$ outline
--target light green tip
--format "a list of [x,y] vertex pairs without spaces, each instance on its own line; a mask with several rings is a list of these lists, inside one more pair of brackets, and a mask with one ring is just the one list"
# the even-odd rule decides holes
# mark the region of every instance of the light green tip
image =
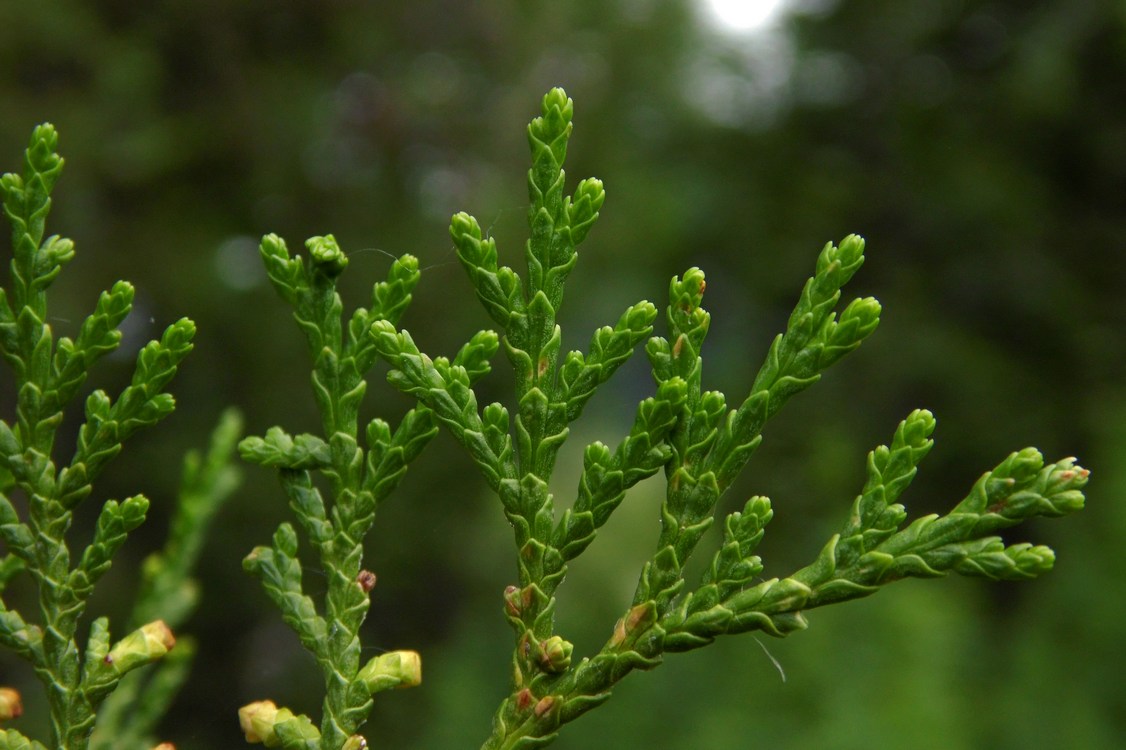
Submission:
[[348,259],[333,236],[329,235],[313,237],[306,241],[306,246],[310,253],[314,265],[329,277],[338,276],[348,266]]

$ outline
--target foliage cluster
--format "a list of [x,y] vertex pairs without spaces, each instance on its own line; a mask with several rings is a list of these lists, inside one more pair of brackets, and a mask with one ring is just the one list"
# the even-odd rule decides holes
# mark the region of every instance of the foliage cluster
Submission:
[[[404,255],[372,292],[370,307],[355,310],[344,333],[335,283],[348,261],[332,236],[310,238],[308,262],[274,236],[265,237],[260,250],[275,288],[295,309],[314,361],[312,380],[326,435],[290,435],[277,428],[242,443],[244,458],[277,468],[294,513],[330,578],[322,616],[303,590],[295,529],[281,526],[271,548],[259,547],[245,561],[325,672],[326,695],[320,731],[309,718],[265,700],[242,709],[247,740],[301,750],[366,747],[359,732],[377,690],[418,683],[418,656],[413,652],[392,652],[360,666],[358,630],[370,603],[360,544],[378,506],[440,423],[461,443],[497,497],[514,532],[519,580],[504,591],[504,613],[514,632],[512,689],[499,708],[483,748],[528,748],[550,743],[560,727],[606,701],[614,684],[633,670],[657,667],[665,653],[696,649],[725,634],[756,631],[779,637],[806,628],[804,610],[869,595],[892,581],[954,573],[998,579],[1031,578],[1051,568],[1055,557],[1047,547],[1004,543],[995,532],[1034,516],[1060,516],[1081,509],[1087,472],[1068,459],[1046,464],[1035,448],[1013,453],[974,485],[967,497],[945,516],[926,515],[903,527],[907,513],[897,501],[931,446],[934,418],[920,409],[901,422],[890,444],[869,453],[866,482],[840,529],[812,563],[783,578],[759,579],[764,566],[754,552],[773,514],[769,499],[757,496],[724,518],[724,540],[695,588],[685,581],[684,566],[716,515],[717,504],[760,443],[765,424],[792,396],[818,381],[826,368],[857,347],[879,324],[880,304],[862,297],[835,313],[842,287],[863,264],[864,240],[854,235],[824,247],[783,332],[776,337],[746,396],[734,409],[720,392],[703,390],[701,350],[711,318],[703,308],[704,274],[695,267],[671,282],[666,318],[668,337],[652,336],[658,309],[647,301],[628,307],[616,324],[596,330],[588,351],[560,355],[562,331],[557,321],[567,277],[606,197],[601,180],[584,179],[566,196],[563,163],[572,129],[573,104],[562,89],[552,89],[528,129],[531,158],[525,276],[499,263],[496,243],[468,213],[455,214],[449,232],[478,298],[504,336],[485,330],[472,337],[453,359],[427,356],[397,324],[418,278],[417,260]],[[667,486],[656,550],[642,568],[635,596],[598,653],[573,661],[573,645],[555,630],[556,590],[566,576],[568,563],[586,550],[633,485],[663,471]],[[559,450],[595,390],[609,379],[644,341],[657,391],[638,405],[633,427],[614,449],[599,441],[588,445],[574,503],[560,517],[549,489]],[[377,356],[390,363],[389,383],[420,402],[394,432],[379,418],[368,424],[366,453],[357,443],[357,408]],[[514,418],[500,402],[480,407],[473,385],[489,371],[489,359],[502,347],[515,373]],[[332,486],[332,521],[310,472],[323,471]]]
[[[0,421],[0,538],[6,548],[0,558],[0,594],[14,578],[28,576],[38,591],[38,621],[0,603],[0,643],[30,663],[47,694],[51,720],[49,745],[30,740],[14,729],[0,730],[0,747],[6,750],[150,748],[150,734],[185,678],[194,648],[190,639],[177,642],[172,632],[195,608],[200,593],[190,575],[207,526],[222,501],[235,490],[239,476],[228,463],[241,428],[239,415],[228,411],[215,433],[207,457],[188,454],[179,501],[166,546],[146,560],[128,634],[114,642],[107,617],[94,618],[83,635],[81,625],[91,594],[131,532],[144,522],[150,503],[144,495],[102,501],[92,539],[74,562],[67,534],[78,506],[92,495],[92,484],[132,435],[170,415],[176,402],[164,390],[191,349],[196,326],[185,317],[167,328],[159,341],[152,341],[139,351],[131,382],[114,399],[98,388],[88,395],[73,455],[68,460],[55,460],[55,442],[67,405],[75,398],[96,361],[115,351],[123,340],[119,327],[132,308],[134,288],[123,280],[103,292],[75,338],[54,338],[48,319],[47,290],[76,252],[72,240],[45,234],[52,192],[63,166],[53,126],[43,124],[33,131],[22,175],[6,174],[0,179],[4,212],[12,226],[13,255],[9,287],[0,289],[0,353],[13,372],[16,389],[15,419]],[[11,688],[0,688],[0,721],[21,713],[20,695]],[[159,659],[163,663],[140,678],[128,674]]]
[[[926,515],[904,526],[907,511],[897,502],[930,448],[934,417],[918,409],[901,422],[890,443],[869,453],[866,481],[840,528],[812,563],[784,577],[761,579],[764,563],[754,553],[773,514],[769,499],[757,495],[723,518],[724,538],[695,587],[686,582],[685,565],[716,517],[718,503],[760,444],[769,418],[876,330],[882,308],[873,298],[857,298],[836,313],[842,287],[863,264],[864,240],[854,235],[824,247],[783,331],[775,338],[743,401],[732,409],[721,392],[703,390],[701,353],[711,316],[703,309],[704,273],[695,267],[670,283],[666,336],[652,336],[658,308],[642,301],[593,334],[588,351],[560,354],[562,337],[557,318],[579,246],[599,217],[606,193],[600,179],[584,179],[566,196],[563,164],[572,130],[573,104],[562,89],[552,89],[527,131],[532,154],[525,274],[499,264],[496,244],[466,212],[453,216],[449,234],[480,302],[504,334],[481,330],[451,359],[426,356],[399,323],[420,275],[417,258],[403,255],[344,325],[337,283],[349,260],[332,235],[308,240],[308,261],[271,234],[259,248],[272,284],[292,308],[313,360],[312,383],[324,435],[289,434],[279,427],[240,443],[245,460],[276,469],[292,510],[328,579],[320,607],[304,589],[296,528],[284,522],[269,546],[256,547],[244,561],[321,669],[325,688],[321,724],[265,699],[245,706],[239,716],[248,741],[291,750],[360,750],[368,745],[361,731],[378,692],[421,683],[420,656],[411,650],[384,652],[362,663],[361,632],[377,577],[363,567],[364,541],[379,508],[441,425],[463,446],[497,497],[515,536],[518,582],[504,590],[504,615],[514,631],[510,693],[501,703],[483,748],[527,748],[549,744],[562,726],[607,700],[614,685],[633,670],[655,668],[667,653],[697,649],[726,634],[755,631],[778,637],[806,628],[805,610],[869,595],[897,580],[957,573],[996,579],[1030,579],[1053,567],[1054,554],[1047,547],[1005,543],[995,533],[1029,518],[1061,516],[1082,508],[1087,472],[1068,459],[1046,464],[1036,449],[1017,451],[984,475],[948,515]],[[169,625],[182,623],[199,596],[189,577],[207,523],[238,482],[227,460],[241,427],[237,415],[225,415],[206,459],[190,455],[169,543],[146,563],[131,633],[113,644],[105,616],[92,621],[84,647],[78,644],[79,624],[95,584],[149,509],[144,495],[102,503],[92,541],[73,568],[66,535],[77,507],[128,437],[171,413],[175,402],[163,390],[190,349],[195,326],[183,319],[141,350],[131,382],[115,400],[99,389],[89,395],[73,458],[57,470],[53,446],[66,404],[76,396],[94,362],[117,348],[134,293],[125,281],[103,293],[75,339],[55,339],[47,322],[46,290],[74,255],[73,242],[44,234],[50,196],[62,167],[54,129],[46,124],[33,132],[23,176],[3,176],[4,209],[14,228],[10,289],[0,290],[0,350],[16,376],[16,420],[0,422],[0,531],[7,551],[0,561],[1,585],[26,572],[38,587],[41,624],[0,603],[0,642],[30,662],[49,696],[52,745],[69,750],[149,746],[148,734],[184,677],[191,649],[177,648]],[[556,594],[571,561],[586,551],[631,487],[661,472],[667,481],[655,551],[641,570],[635,594],[598,652],[575,661],[573,644],[556,631]],[[561,447],[587,403],[644,341],[656,392],[639,403],[631,431],[612,449],[601,441],[588,444],[574,502],[559,516],[549,488]],[[367,423],[360,442],[359,411],[369,372],[380,358],[390,363],[389,383],[419,401],[394,428],[378,417]],[[514,418],[500,402],[480,408],[474,388],[501,347],[515,372]],[[127,673],[175,652],[143,685],[133,678],[108,700]],[[45,746],[11,729],[0,732],[0,748],[35,749]],[[0,719],[19,715],[19,694],[0,689]],[[332,502],[313,479],[322,474]]]
[[[708,271],[707,386],[740,397],[814,260],[812,241],[858,230],[868,238],[868,259],[856,281],[889,311],[862,350],[770,421],[765,441],[720,504],[726,513],[754,494],[770,495],[776,513],[758,553],[780,577],[804,566],[839,524],[844,490],[863,484],[863,455],[919,403],[940,415],[937,440],[905,500],[913,515],[945,511],[1003,446],[1034,444],[1053,457],[1076,451],[1097,474],[1089,511],[1061,524],[1040,521],[1001,535],[1047,542],[1061,552],[1057,572],[1034,585],[912,582],[858,606],[822,608],[799,638],[761,640],[786,673],[783,686],[755,638],[726,638],[661,666],[661,677],[626,680],[610,703],[562,732],[558,747],[736,746],[752,733],[762,745],[823,747],[912,746],[918,750],[1068,746],[1117,749],[1126,730],[1121,633],[1126,600],[1108,594],[1126,582],[1121,422],[1126,416],[1126,308],[1121,303],[1126,110],[1121,93],[1126,16],[1110,2],[792,3],[774,28],[758,35],[716,31],[695,1],[573,0],[565,4],[419,2],[389,14],[378,4],[196,2],[187,6],[47,0],[0,4],[0,148],[12,169],[35,116],[61,127],[67,164],[50,219],[51,232],[77,238],[80,252],[51,289],[51,327],[72,338],[101,291],[124,277],[137,288],[118,354],[102,359],[79,397],[98,385],[114,396],[128,383],[135,351],[183,314],[199,325],[195,348],[171,386],[184,409],[131,443],[99,478],[68,536],[77,555],[92,536],[101,499],[148,495],[150,520],[132,532],[87,607],[126,634],[133,578],[145,553],[161,547],[183,449],[199,442],[224,404],[238,402],[257,435],[273,424],[319,434],[301,339],[285,327],[255,248],[268,230],[292,238],[334,231],[352,261],[339,283],[344,300],[360,301],[394,256],[414,252],[425,270],[405,323],[423,351],[455,352],[465,334],[486,325],[443,231],[452,212],[469,209],[515,267],[522,234],[524,151],[513,130],[535,95],[561,80],[582,107],[567,172],[604,177],[612,195],[568,283],[564,352],[635,299],[659,299],[670,275],[697,264]],[[413,647],[427,658],[426,688],[377,698],[371,722],[384,745],[439,750],[466,744],[457,728],[478,726],[504,694],[505,641],[496,630],[497,593],[515,579],[506,529],[459,446],[444,434],[430,443],[368,537],[366,563],[381,575],[362,635],[367,658],[382,648]],[[265,695],[317,717],[323,689],[306,654],[238,565],[253,543],[267,542],[286,511],[270,471],[248,471],[244,488],[213,527],[196,573],[207,596],[186,627],[202,643],[192,674],[159,732],[185,750],[233,746],[230,718],[241,704]],[[636,585],[635,567],[649,557],[664,484],[659,476],[636,485],[559,588],[557,627],[581,655],[595,653]],[[561,450],[553,486],[558,511],[566,510],[588,442],[626,435],[636,401],[651,393],[641,356],[601,387]],[[42,739],[49,735],[48,705],[28,664],[0,647],[0,682],[24,692],[25,717],[5,726]],[[38,619],[32,579],[17,575],[2,597],[27,619]],[[504,400],[507,366],[473,387],[483,403]],[[688,569],[693,584],[724,530],[715,522]],[[408,404],[400,395],[370,403],[365,408],[396,423]],[[15,417],[10,369],[0,364],[0,417]],[[302,541],[306,583],[317,600],[321,585],[315,552]],[[83,414],[67,409],[56,443],[73,447]],[[650,723],[653,714],[678,716],[676,725]]]

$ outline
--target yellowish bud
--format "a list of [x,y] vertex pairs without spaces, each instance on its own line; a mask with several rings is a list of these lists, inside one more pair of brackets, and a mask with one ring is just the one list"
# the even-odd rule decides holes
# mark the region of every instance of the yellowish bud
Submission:
[[269,747],[276,745],[275,725],[279,711],[275,703],[269,700],[254,702],[240,708],[239,713],[240,726],[246,738],[247,742],[252,744],[263,743]]
[[533,710],[537,718],[541,718],[546,714],[554,707],[556,700],[553,696],[546,696],[537,702]]
[[402,650],[385,653],[370,660],[360,671],[357,677],[363,681],[371,694],[387,689],[413,687],[421,684],[421,659],[416,651]]
[[22,714],[23,710],[20,693],[16,689],[4,687],[0,689],[0,721],[16,718]]
[[171,631],[162,619],[149,623],[131,633],[114,645],[105,658],[105,663],[112,666],[119,675],[163,657],[175,644],[175,639]]
[[176,750],[174,744],[170,742],[164,742],[151,749],[154,750]]
[[570,667],[573,645],[556,635],[551,637],[540,644],[540,665],[546,672],[556,674],[564,672]]
[[268,747],[279,747],[282,743],[282,738],[277,730],[284,725],[282,735],[289,741],[296,738],[318,742],[320,737],[319,732],[306,715],[296,715],[288,708],[279,708],[271,700],[263,700],[246,705],[239,709],[240,726],[250,744],[261,743]]

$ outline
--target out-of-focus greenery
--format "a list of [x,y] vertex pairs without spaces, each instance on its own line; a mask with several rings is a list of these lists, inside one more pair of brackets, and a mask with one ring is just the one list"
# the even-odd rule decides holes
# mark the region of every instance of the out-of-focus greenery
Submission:
[[[1123,653],[1126,515],[1126,314],[1119,295],[1126,286],[1126,11],[1120,3],[1086,0],[1020,3],[808,0],[772,34],[729,36],[707,26],[690,0],[370,4],[353,1],[41,0],[0,4],[0,153],[17,156],[35,122],[56,124],[68,164],[52,217],[54,230],[77,241],[80,253],[55,288],[55,334],[71,336],[99,290],[128,277],[139,291],[127,335],[142,343],[182,314],[198,322],[197,349],[178,377],[178,413],[113,465],[98,492],[117,498],[142,474],[152,505],[147,538],[132,538],[91,604],[91,613],[123,617],[138,562],[159,545],[183,450],[199,443],[226,404],[242,407],[253,432],[282,421],[296,431],[316,427],[304,356],[258,265],[256,239],[268,230],[296,238],[332,231],[351,255],[353,304],[402,252],[419,256],[424,273],[405,325],[428,352],[447,352],[486,323],[456,262],[444,227],[455,209],[475,212],[513,253],[523,237],[525,145],[520,129],[543,90],[562,84],[584,109],[572,143],[570,173],[602,177],[609,197],[575,273],[561,319],[582,335],[640,297],[660,301],[670,276],[696,264],[709,272],[709,387],[740,391],[769,340],[782,326],[811,256],[825,241],[855,230],[869,240],[861,290],[884,303],[884,323],[866,347],[792,405],[771,429],[732,500],[769,493],[779,512],[760,551],[773,575],[810,559],[852,499],[868,451],[914,406],[937,414],[936,446],[904,500],[913,514],[946,508],[1011,449],[1034,444],[1052,456],[1076,453],[1093,472],[1085,514],[1024,532],[1058,550],[1056,571],[1034,584],[906,583],[892,595],[815,613],[801,638],[761,643],[784,668],[786,682],[753,639],[729,639],[622,683],[610,705],[574,724],[557,747],[724,747],[913,748],[1120,747],[1126,732]],[[419,648],[428,666],[422,688],[377,700],[373,725],[398,733],[368,738],[387,747],[476,747],[510,677],[501,593],[514,578],[503,517],[450,439],[439,436],[379,518],[366,556],[379,577],[364,642]],[[267,472],[248,470],[247,486],[224,510],[200,563],[204,600],[189,629],[200,638],[197,667],[161,733],[182,749],[239,746],[236,707],[267,694],[295,710],[316,711],[316,671],[239,563],[286,516]],[[654,542],[658,496],[644,485],[632,493],[558,593],[574,620],[560,623],[581,653],[598,647],[633,588],[632,574]],[[651,383],[636,362],[616,392],[600,392],[590,410],[620,432]],[[410,405],[389,389],[371,388],[367,401],[395,415]],[[573,434],[571,463],[558,494],[571,493],[585,436]],[[23,725],[33,734],[48,712],[29,692]],[[100,381],[128,379],[128,358],[102,363]],[[1,661],[7,685],[34,680],[20,663]]]

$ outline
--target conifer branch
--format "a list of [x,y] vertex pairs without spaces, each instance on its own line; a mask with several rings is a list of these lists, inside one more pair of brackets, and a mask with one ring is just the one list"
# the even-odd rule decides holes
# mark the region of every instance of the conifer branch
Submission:
[[[150,502],[142,495],[102,504],[93,537],[74,564],[66,535],[75,509],[91,492],[91,484],[135,432],[154,425],[172,412],[175,400],[164,391],[192,346],[195,325],[185,318],[168,327],[159,341],[150,342],[139,352],[131,381],[115,400],[97,389],[86,400],[86,412],[72,460],[58,469],[53,457],[56,434],[66,406],[73,400],[96,361],[117,348],[122,338],[118,328],[132,307],[133,286],[121,281],[99,297],[93,313],[83,321],[76,339],[55,339],[48,321],[47,289],[74,255],[73,241],[44,234],[53,190],[63,167],[54,128],[47,123],[33,130],[22,175],[6,174],[0,179],[3,209],[13,229],[10,284],[0,290],[0,355],[13,371],[16,388],[15,422],[0,421],[0,536],[8,551],[0,563],[0,590],[25,571],[37,587],[40,623],[32,623],[0,602],[0,643],[30,662],[46,691],[50,708],[51,746],[66,750],[85,750],[89,745],[98,708],[126,673],[166,655],[176,642],[165,622],[156,617],[113,644],[107,619],[94,619],[85,646],[79,644],[78,626],[97,581],[109,570],[114,556],[145,518]],[[44,747],[10,730],[0,733],[0,748]],[[22,519],[6,493],[14,488],[27,498],[27,516]]]
[[[499,263],[496,244],[466,212],[454,215],[449,229],[459,258],[485,310],[503,330],[501,344],[516,374],[513,416],[499,403],[480,409],[467,371],[421,352],[408,333],[389,322],[372,326],[376,351],[392,365],[389,382],[420,400],[466,449],[498,497],[515,534],[518,582],[504,591],[504,614],[515,634],[512,688],[495,715],[486,750],[542,747],[552,741],[562,726],[605,701],[616,683],[632,671],[656,668],[666,653],[700,648],[723,634],[757,630],[779,637],[807,627],[804,610],[873,593],[886,584],[907,576],[938,576],[950,571],[993,578],[1030,578],[1049,569],[1054,558],[1049,549],[1026,544],[1006,545],[992,533],[1034,515],[1057,516],[1081,508],[1086,473],[1069,459],[1048,465],[1032,448],[1015,454],[983,478],[948,516],[926,516],[901,529],[906,513],[895,501],[914,476],[917,465],[929,449],[934,420],[927,411],[916,411],[901,424],[891,444],[870,454],[868,480],[840,534],[833,536],[813,563],[785,578],[760,579],[764,564],[754,553],[773,514],[769,500],[758,496],[724,518],[724,537],[700,583],[690,589],[683,569],[715,517],[718,503],[761,442],[767,422],[795,395],[815,383],[827,368],[858,347],[877,327],[882,307],[873,297],[857,298],[836,313],[842,289],[864,262],[864,240],[855,234],[824,246],[782,333],[775,338],[743,401],[731,409],[723,393],[704,390],[702,349],[711,320],[701,303],[706,286],[703,272],[695,267],[670,283],[666,337],[650,336],[657,309],[646,301],[630,307],[615,326],[598,329],[587,353],[571,352],[559,360],[560,325],[556,324],[566,279],[577,261],[577,245],[586,237],[606,199],[602,182],[588,178],[566,197],[563,166],[575,108],[560,88],[551,90],[528,130],[531,151],[529,229],[523,276]],[[599,653],[576,661],[571,644],[554,631],[555,595],[570,561],[587,549],[630,487],[663,469],[667,482],[655,552],[642,568],[634,598]],[[590,397],[645,339],[657,393],[641,402],[630,434],[613,450],[599,441],[587,447],[575,503],[557,519],[548,486],[559,450]]]

